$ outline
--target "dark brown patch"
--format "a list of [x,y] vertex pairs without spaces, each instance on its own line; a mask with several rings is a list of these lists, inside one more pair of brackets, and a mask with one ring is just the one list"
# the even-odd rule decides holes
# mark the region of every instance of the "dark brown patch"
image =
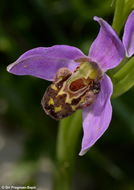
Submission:
[[76,105],[80,102],[81,98],[80,96],[79,98],[75,99],[73,99],[71,105]]
[[73,81],[70,86],[70,90],[73,91],[79,91],[77,90],[81,89],[87,85],[85,84],[84,83],[83,79],[78,79],[74,81]]
[[100,92],[101,88],[100,82],[96,81],[98,82],[94,82],[92,90],[93,90],[94,94],[98,94]]

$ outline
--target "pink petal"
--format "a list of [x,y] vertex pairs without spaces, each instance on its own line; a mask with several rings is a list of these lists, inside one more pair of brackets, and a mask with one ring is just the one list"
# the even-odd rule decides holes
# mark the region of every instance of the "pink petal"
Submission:
[[53,81],[56,73],[60,68],[64,67],[68,68],[72,71],[76,70],[75,69],[79,64],[80,63],[73,61],[76,59],[78,59],[85,56],[79,49],[71,46],[61,45],[57,45],[55,46],[54,46],[46,48],[43,47],[35,48],[26,52],[17,59],[17,61],[7,67],[8,72],[18,75],[29,75],[33,76],[47,80]]
[[125,55],[125,51],[122,43],[116,33],[108,23],[101,18],[95,17],[94,16],[94,20],[96,20],[100,25],[100,29],[99,33],[97,37],[92,44],[90,49],[89,52],[89,56],[93,61],[98,63],[103,71],[107,71],[107,70],[115,67],[121,62]]
[[132,11],[128,18],[126,23],[125,25],[123,39],[123,43],[126,51],[126,55],[129,57],[131,57],[134,53],[134,11]]
[[83,127],[84,135],[82,141],[82,147],[80,152],[79,155],[84,155],[92,145],[94,145],[97,140],[101,137],[108,127],[110,123],[112,115],[112,108],[110,100],[111,95],[113,90],[113,86],[110,78],[105,74],[101,83],[101,90],[95,102],[90,106],[83,110]]

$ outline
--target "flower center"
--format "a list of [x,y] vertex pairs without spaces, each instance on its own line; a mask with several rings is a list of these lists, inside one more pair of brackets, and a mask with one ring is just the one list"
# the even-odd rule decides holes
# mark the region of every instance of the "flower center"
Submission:
[[59,69],[56,75],[55,81],[49,86],[44,95],[42,100],[42,104],[43,108],[48,115],[55,119],[61,119],[71,114],[78,109],[84,108],[91,105],[94,101],[96,97],[100,90],[100,81],[102,77],[102,73],[97,64],[93,62],[91,62],[87,59],[83,58],[76,60],[76,62],[80,62],[80,64],[73,73],[68,69],[67,68],[63,68]]

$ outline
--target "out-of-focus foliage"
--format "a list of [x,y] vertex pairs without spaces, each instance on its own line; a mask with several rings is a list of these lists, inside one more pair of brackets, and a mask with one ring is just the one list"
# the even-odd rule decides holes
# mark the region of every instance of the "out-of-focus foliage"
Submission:
[[[36,179],[37,171],[44,166],[44,171],[47,167],[51,168],[49,162],[55,160],[55,148],[58,123],[45,115],[40,105],[40,101],[46,88],[49,84],[49,82],[27,76],[15,76],[6,72],[6,66],[17,59],[21,54],[29,49],[40,46],[51,46],[55,44],[66,44],[75,46],[81,48],[86,54],[91,43],[97,34],[99,29],[98,24],[91,19],[94,15],[103,17],[111,24],[113,16],[114,5],[115,1],[109,0],[92,0],[88,1],[76,0],[26,0],[28,1],[20,0],[1,0],[0,3],[0,172],[0,177],[4,175],[3,171],[10,173],[11,168],[2,171],[4,161],[13,162],[13,160],[10,160],[11,154],[2,143],[9,139],[13,140],[12,152],[16,151],[16,144],[22,143],[21,149],[21,155],[19,161],[14,159],[17,165],[13,170],[14,178],[9,183],[16,183],[15,180],[19,178],[19,183],[26,184],[37,185],[41,184]],[[92,149],[83,157],[77,157],[76,169],[74,177],[73,189],[82,190],[106,190],[134,190],[134,173],[133,175],[134,166],[133,162],[134,158],[134,103],[133,99],[134,93],[133,87],[129,92],[118,98],[113,101],[113,119],[108,130]],[[47,178],[44,176],[45,183],[47,183]],[[80,140],[77,148],[80,149]],[[23,182],[24,177],[26,178]]]

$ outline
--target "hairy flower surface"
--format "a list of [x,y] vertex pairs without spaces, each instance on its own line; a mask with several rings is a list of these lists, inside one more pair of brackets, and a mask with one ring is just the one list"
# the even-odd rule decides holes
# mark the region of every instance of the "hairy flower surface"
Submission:
[[85,154],[90,147],[101,137],[108,127],[112,116],[112,108],[110,100],[113,90],[113,86],[110,78],[106,75],[106,71],[115,67],[122,61],[125,56],[131,57],[134,52],[134,11],[131,12],[125,25],[123,37],[123,43],[119,38],[116,33],[108,23],[101,18],[95,17],[94,18],[100,25],[100,30],[97,37],[91,45],[88,56],[84,55],[79,49],[71,46],[63,45],[56,45],[48,48],[43,47],[35,48],[26,52],[17,59],[17,61],[7,67],[8,72],[18,75],[29,75],[44,79],[53,82],[46,91],[42,99],[42,105],[46,113],[55,119],[61,119],[71,114],[78,109],[83,109],[83,129],[84,133],[82,141],[82,147],[79,155]]

